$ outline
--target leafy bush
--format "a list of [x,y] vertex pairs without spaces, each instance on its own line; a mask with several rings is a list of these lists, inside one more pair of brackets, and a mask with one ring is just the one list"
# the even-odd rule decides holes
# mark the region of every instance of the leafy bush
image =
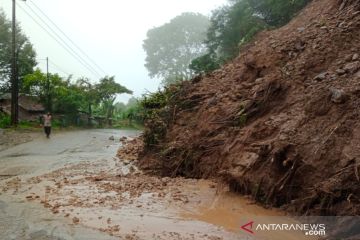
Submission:
[[167,127],[171,124],[173,115],[173,107],[175,104],[175,99],[177,95],[178,90],[180,89],[181,83],[177,83],[164,87],[164,90],[158,90],[157,92],[144,95],[140,103],[142,105],[144,113],[144,124],[145,128],[144,135],[144,142],[145,148],[148,148],[158,144],[165,136]]
[[5,128],[10,127],[11,123],[11,119],[9,115],[4,114],[0,114],[0,128]]

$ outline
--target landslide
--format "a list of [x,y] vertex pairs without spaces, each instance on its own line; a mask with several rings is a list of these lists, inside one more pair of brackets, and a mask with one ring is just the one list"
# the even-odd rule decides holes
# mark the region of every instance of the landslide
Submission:
[[230,189],[245,194],[251,194],[256,201],[272,206],[281,207],[298,214],[347,215],[360,215],[360,180],[359,176],[360,148],[360,0],[314,0],[295,18],[287,25],[279,29],[260,33],[252,43],[242,49],[240,55],[221,69],[204,76],[199,76],[188,82],[166,89],[172,93],[166,106],[161,106],[160,113],[146,122],[145,138],[145,147],[140,163],[144,169],[155,170],[165,176],[181,175],[186,177],[209,178],[221,178],[229,183]]

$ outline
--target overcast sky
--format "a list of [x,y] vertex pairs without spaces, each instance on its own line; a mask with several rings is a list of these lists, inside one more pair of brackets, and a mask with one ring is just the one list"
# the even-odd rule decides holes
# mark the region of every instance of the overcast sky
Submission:
[[[41,16],[36,6],[42,10],[74,42],[110,76],[115,75],[117,82],[134,91],[134,96],[138,97],[147,90],[154,91],[159,87],[160,81],[148,78],[148,72],[144,66],[145,60],[145,53],[142,48],[142,43],[146,36],[147,30],[162,25],[183,12],[197,12],[209,16],[212,10],[227,3],[226,0],[132,0],[128,1],[118,0],[27,0],[27,2],[16,0],[18,4],[17,11],[17,19],[20,23],[23,30],[33,44],[38,55],[39,67],[45,70],[45,58],[50,57],[50,72],[58,72],[61,76],[66,76],[65,72],[74,75],[74,79],[84,76],[97,82],[98,78],[83,66],[67,52],[36,23],[25,12],[38,19],[31,9],[35,10]],[[10,19],[11,16],[11,6],[12,0],[0,0],[0,6]],[[118,96],[118,100],[126,102],[130,95]],[[43,27],[48,28],[41,21],[37,20]],[[99,69],[98,71],[102,76],[103,74]]]

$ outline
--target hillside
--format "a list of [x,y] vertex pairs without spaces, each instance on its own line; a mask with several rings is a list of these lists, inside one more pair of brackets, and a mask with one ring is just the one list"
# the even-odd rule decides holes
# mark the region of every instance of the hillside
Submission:
[[[253,42],[241,50],[241,54],[221,69],[205,76],[200,76],[173,89],[173,97],[166,109],[167,114],[161,120],[166,127],[166,133],[157,146],[149,146],[145,148],[141,162],[144,169],[158,170],[163,175],[211,178],[220,177],[229,183],[231,189],[246,194],[250,194],[258,201],[264,204],[280,207],[299,214],[344,215],[360,214],[360,186],[359,182],[360,144],[360,1],[315,0],[287,25],[279,29],[260,33]],[[159,127],[159,122],[148,121],[145,137],[156,132],[155,125]]]

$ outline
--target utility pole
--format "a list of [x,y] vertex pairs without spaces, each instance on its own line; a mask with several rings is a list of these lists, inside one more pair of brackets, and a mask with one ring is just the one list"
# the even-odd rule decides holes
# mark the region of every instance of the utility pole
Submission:
[[46,65],[47,71],[46,75],[47,79],[46,86],[47,104],[47,111],[50,112],[51,110],[50,93],[50,87],[49,70],[49,60],[47,56],[46,59]]
[[12,54],[11,75],[11,86],[12,90],[11,95],[11,123],[13,126],[17,126],[18,122],[18,101],[19,89],[17,72],[16,51],[16,9],[15,0],[12,0]]

